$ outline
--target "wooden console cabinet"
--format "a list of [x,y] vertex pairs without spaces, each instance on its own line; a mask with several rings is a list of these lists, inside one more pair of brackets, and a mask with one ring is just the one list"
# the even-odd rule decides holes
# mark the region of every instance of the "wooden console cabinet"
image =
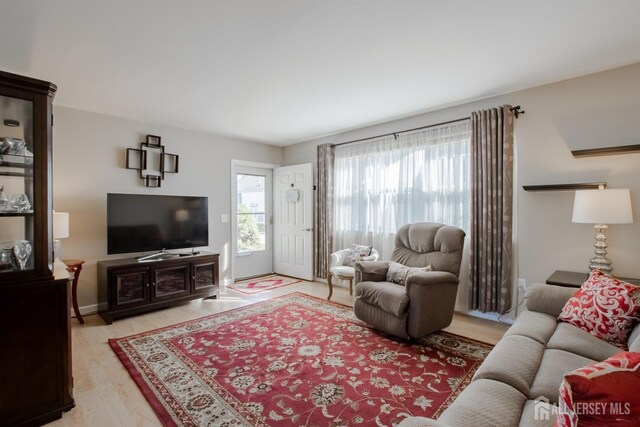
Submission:
[[140,262],[133,258],[98,262],[98,282],[99,314],[108,325],[116,319],[182,303],[193,299],[217,297],[219,286],[219,254],[203,254],[177,257],[163,260]]

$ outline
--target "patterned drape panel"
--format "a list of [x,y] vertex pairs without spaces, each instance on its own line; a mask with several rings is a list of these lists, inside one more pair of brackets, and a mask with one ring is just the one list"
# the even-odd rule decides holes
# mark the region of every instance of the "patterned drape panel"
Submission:
[[316,199],[314,215],[315,232],[314,253],[314,275],[319,278],[326,278],[329,261],[329,256],[333,248],[333,193],[334,165],[335,160],[334,147],[330,144],[324,144],[317,147],[317,181]]
[[484,312],[494,312],[505,313],[511,306],[512,281],[511,276],[512,254],[512,214],[513,192],[513,137],[514,117],[509,105],[471,113],[471,240],[470,244],[471,268],[470,308]]

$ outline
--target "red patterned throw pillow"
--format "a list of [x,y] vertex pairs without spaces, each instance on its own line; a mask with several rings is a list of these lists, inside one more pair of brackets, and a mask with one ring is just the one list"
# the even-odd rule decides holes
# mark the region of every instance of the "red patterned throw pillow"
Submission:
[[599,338],[621,347],[625,346],[629,333],[637,322],[640,311],[640,287],[611,277],[596,269],[590,275],[588,279],[574,295],[568,300],[557,320],[570,323],[586,331]]
[[605,426],[614,425],[618,427],[634,427],[640,425],[640,363],[640,353],[630,352],[621,352],[601,362],[592,364],[565,374],[560,390],[559,403],[559,412],[556,422],[556,427],[574,427]]

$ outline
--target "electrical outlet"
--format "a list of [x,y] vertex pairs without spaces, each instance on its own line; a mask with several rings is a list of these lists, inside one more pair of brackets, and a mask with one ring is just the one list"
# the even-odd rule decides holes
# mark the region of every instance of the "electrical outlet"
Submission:
[[517,281],[518,291],[523,294],[526,288],[526,279],[520,278],[519,277]]

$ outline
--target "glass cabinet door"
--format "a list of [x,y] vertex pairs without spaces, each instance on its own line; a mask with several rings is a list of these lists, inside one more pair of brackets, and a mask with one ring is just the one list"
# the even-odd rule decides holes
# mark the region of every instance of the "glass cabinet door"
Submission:
[[159,267],[154,268],[152,274],[152,296],[153,300],[169,299],[181,296],[185,296],[190,293],[189,282],[189,265],[175,265],[177,266]]
[[34,271],[34,245],[36,245],[34,209],[38,209],[34,185],[34,115],[34,101],[0,94],[0,275],[23,271]]
[[111,289],[113,293],[111,297],[112,302],[115,309],[129,308],[147,303],[149,299],[149,268],[141,268],[139,269],[117,270],[113,271],[110,279],[112,282]]
[[214,260],[210,262],[202,263],[192,263],[193,292],[203,291],[209,290],[215,286],[215,273],[217,270],[217,264]]

